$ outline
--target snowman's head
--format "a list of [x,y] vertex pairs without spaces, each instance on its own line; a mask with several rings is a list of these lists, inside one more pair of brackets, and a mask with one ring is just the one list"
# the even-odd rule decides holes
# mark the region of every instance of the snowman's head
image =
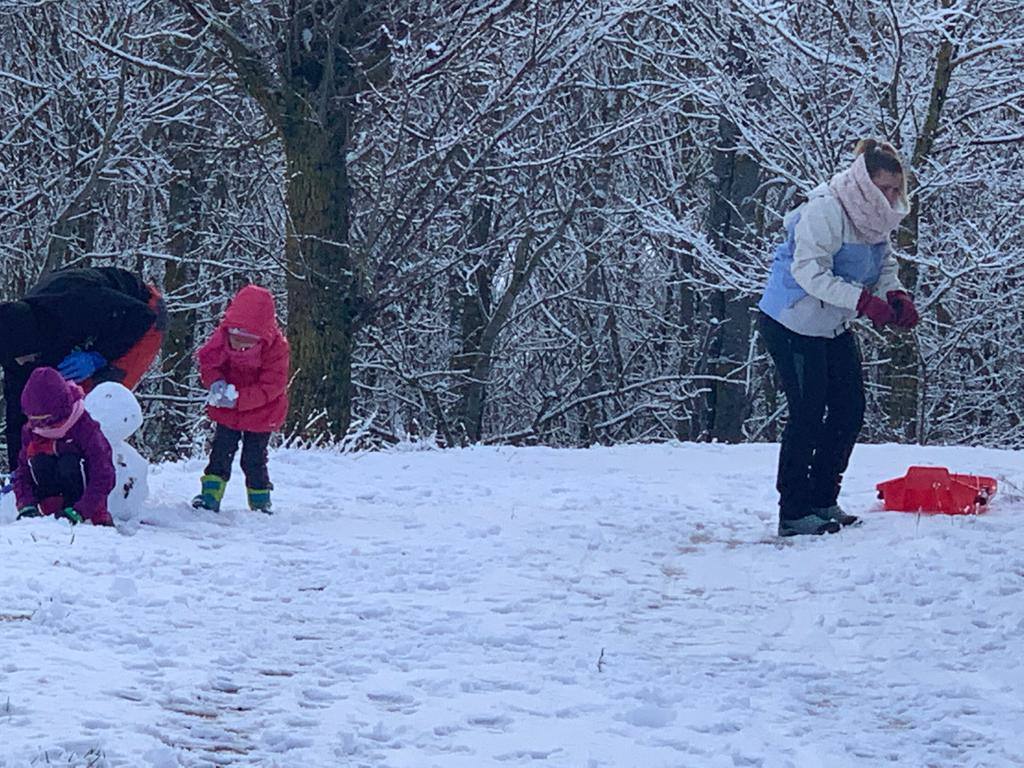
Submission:
[[107,440],[112,444],[125,440],[141,426],[143,420],[141,408],[133,393],[121,384],[114,382],[104,382],[95,387],[86,397],[84,402],[87,411],[99,424]]

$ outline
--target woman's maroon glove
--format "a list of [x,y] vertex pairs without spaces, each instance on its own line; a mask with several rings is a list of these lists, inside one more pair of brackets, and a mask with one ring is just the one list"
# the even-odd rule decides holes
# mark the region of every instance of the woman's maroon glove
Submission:
[[875,296],[865,289],[861,294],[857,307],[858,316],[865,316],[869,318],[877,329],[881,329],[884,325],[896,323],[896,313],[889,303]]
[[896,315],[895,324],[899,327],[907,329],[911,329],[916,326],[919,321],[919,315],[911,297],[904,291],[888,291],[887,296],[888,303]]

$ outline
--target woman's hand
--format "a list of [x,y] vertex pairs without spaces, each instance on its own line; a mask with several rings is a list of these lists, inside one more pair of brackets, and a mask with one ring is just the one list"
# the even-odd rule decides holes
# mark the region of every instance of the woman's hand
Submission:
[[888,305],[892,308],[895,314],[895,325],[901,328],[910,329],[914,328],[919,321],[919,315],[910,295],[904,291],[889,291],[887,294]]
[[885,301],[875,296],[867,290],[863,290],[857,305],[858,316],[865,316],[869,318],[876,329],[880,329],[887,324],[896,324],[897,316],[893,307]]

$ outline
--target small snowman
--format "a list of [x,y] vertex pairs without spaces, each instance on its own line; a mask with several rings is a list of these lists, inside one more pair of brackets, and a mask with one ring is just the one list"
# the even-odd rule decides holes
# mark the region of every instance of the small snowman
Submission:
[[86,410],[99,424],[111,447],[116,476],[116,483],[108,498],[109,512],[116,522],[126,522],[138,516],[148,495],[148,476],[149,464],[127,440],[143,423],[141,407],[131,391],[117,382],[104,382],[95,387],[84,399]]

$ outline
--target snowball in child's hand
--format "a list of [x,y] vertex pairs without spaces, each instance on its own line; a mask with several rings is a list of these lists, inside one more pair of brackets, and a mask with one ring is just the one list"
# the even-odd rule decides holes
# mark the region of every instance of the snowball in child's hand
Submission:
[[238,397],[238,392],[234,385],[221,381],[217,381],[211,388],[207,403],[213,407],[226,408],[234,408],[237,403]]

